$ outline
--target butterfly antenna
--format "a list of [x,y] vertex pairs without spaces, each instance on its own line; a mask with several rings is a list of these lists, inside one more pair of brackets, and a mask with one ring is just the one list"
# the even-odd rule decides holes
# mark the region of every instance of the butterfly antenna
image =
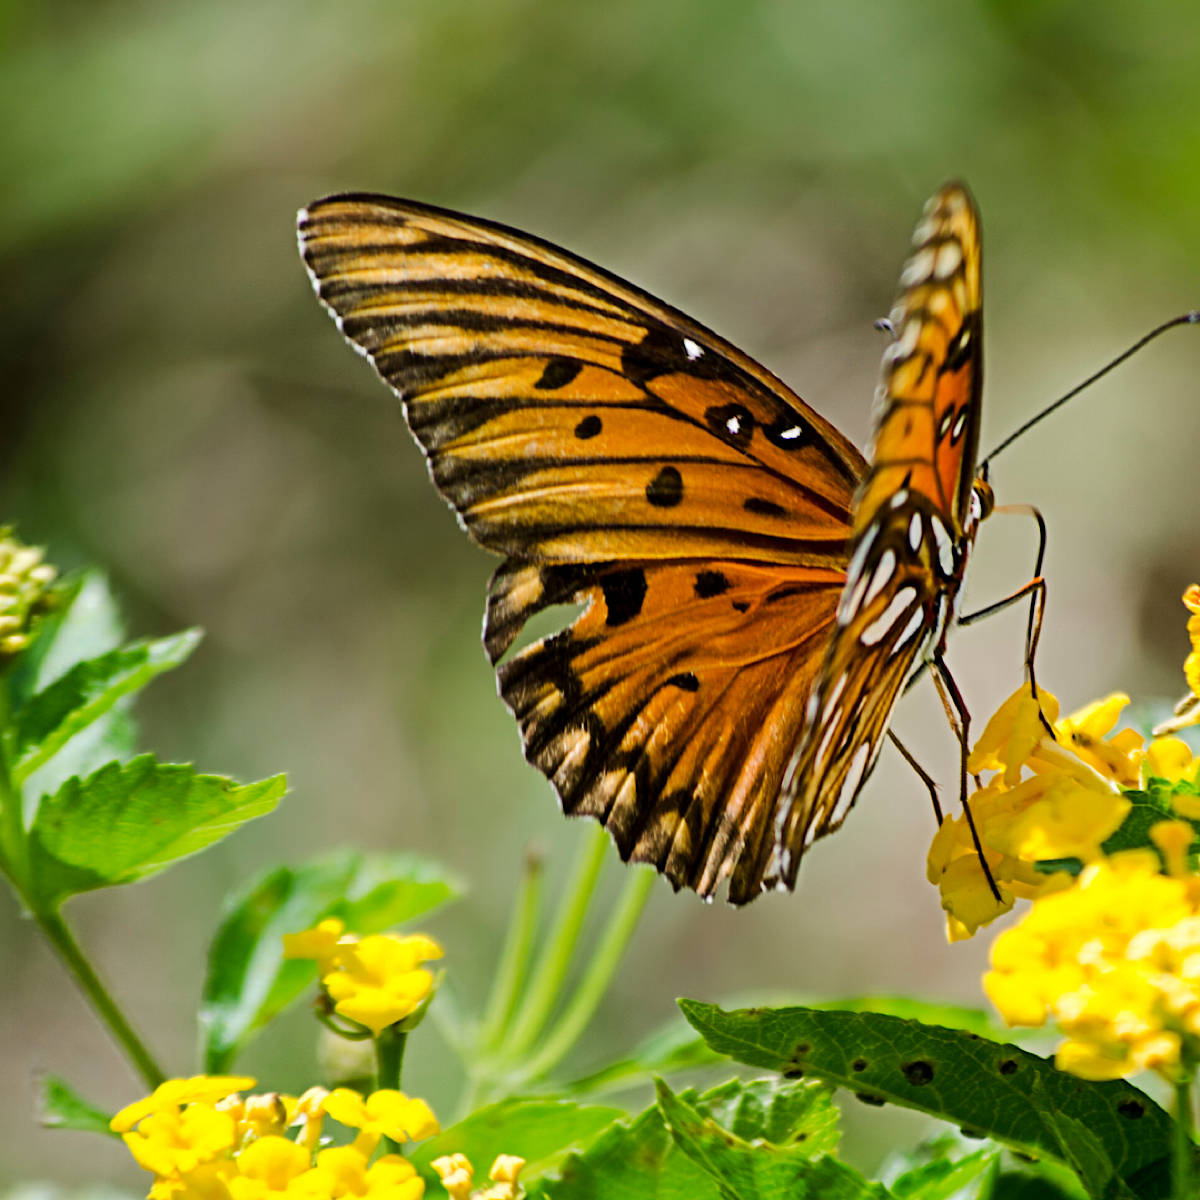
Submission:
[[1033,416],[1002,441],[985,456],[980,465],[980,471],[985,472],[990,461],[1028,431],[1063,405],[1117,367],[1163,333],[1178,326],[1200,324],[1200,310],[1192,310],[1165,322],[1150,331],[1131,346],[1093,374]]

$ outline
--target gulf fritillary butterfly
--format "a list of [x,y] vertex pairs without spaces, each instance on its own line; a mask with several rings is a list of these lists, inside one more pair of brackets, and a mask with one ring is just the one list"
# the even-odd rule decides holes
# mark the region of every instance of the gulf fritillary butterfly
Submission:
[[[567,814],[594,816],[608,828],[623,858],[653,863],[671,882],[709,897],[727,876],[729,901],[744,904],[769,886],[793,887],[804,847],[840,826],[874,764],[901,688],[921,659],[939,663],[978,522],[989,509],[990,491],[975,479],[981,392],[980,221],[967,189],[952,183],[932,196],[917,227],[892,314],[870,460],[763,366],[682,313],[565,250],[498,224],[386,196],[342,195],[318,201],[299,214],[300,249],[318,295],[344,334],[397,393],[436,485],[477,543],[505,557],[489,584],[483,640],[503,697],[519,724],[526,756],[551,779]],[[585,606],[569,626],[502,659],[531,615],[568,603]]]

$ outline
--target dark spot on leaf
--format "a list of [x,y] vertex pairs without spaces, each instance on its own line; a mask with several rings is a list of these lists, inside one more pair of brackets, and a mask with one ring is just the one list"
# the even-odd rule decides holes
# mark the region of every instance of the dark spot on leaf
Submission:
[[868,1093],[855,1093],[855,1098],[863,1103],[871,1106],[880,1107],[884,1106],[886,1102],[884,1098],[874,1094]]
[[856,1058],[851,1065],[851,1069],[856,1072],[860,1072],[866,1070],[868,1066],[868,1061],[862,1058]]
[[645,573],[641,568],[631,568],[604,577],[601,582],[607,609],[606,625],[613,627],[621,625],[637,616],[641,611],[647,588]]
[[1017,1159],[1024,1162],[1032,1163],[1036,1163],[1040,1160],[1036,1156],[1017,1151],[1009,1148],[1009,1152]]
[[759,515],[778,517],[785,515],[785,510],[775,502],[757,497],[750,497],[743,501],[743,507],[745,511]]
[[934,1075],[934,1066],[926,1060],[915,1060],[901,1064],[901,1070],[909,1084],[915,1087],[924,1086],[932,1082]]
[[960,1132],[962,1136],[969,1139],[978,1140],[985,1138],[987,1135],[983,1131],[965,1126],[960,1128]]
[[1019,1069],[1019,1065],[1016,1060],[1010,1059],[1004,1059],[998,1065],[999,1073],[1004,1076],[1010,1076],[1016,1073]]
[[646,487],[645,492],[648,502],[655,507],[676,507],[683,499],[683,484],[679,470],[671,465],[662,468]]
[[699,690],[700,684],[698,677],[693,672],[684,672],[672,676],[665,681],[668,686],[674,686],[688,692],[695,692]]
[[791,1080],[803,1078],[805,1073],[802,1068],[790,1068],[784,1070],[782,1073],[784,1078]]
[[694,589],[696,597],[704,599],[720,595],[727,591],[730,585],[728,578],[722,572],[715,570],[701,570],[695,577]]
[[575,437],[581,440],[592,439],[602,431],[602,422],[599,416],[591,414],[581,420],[576,426],[574,432]]
[[534,387],[540,390],[556,390],[573,381],[579,374],[583,364],[576,360],[556,358],[548,362],[541,375]]
[[1144,1103],[1136,1099],[1129,1098],[1123,1101],[1117,1106],[1117,1111],[1124,1117],[1131,1120],[1139,1119],[1145,1116],[1146,1110]]

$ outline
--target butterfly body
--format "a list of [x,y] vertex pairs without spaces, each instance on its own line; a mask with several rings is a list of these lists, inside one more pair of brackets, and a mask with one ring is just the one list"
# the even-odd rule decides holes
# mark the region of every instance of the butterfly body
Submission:
[[[690,318],[583,260],[502,226],[383,196],[332,196],[300,214],[301,249],[317,290],[344,333],[398,393],[434,480],[474,539],[505,558],[490,583],[483,638],[504,698],[520,725],[526,757],[551,779],[567,812],[601,819],[627,859],[652,862],[674,883],[710,896],[725,877],[735,904],[778,882],[791,887],[804,845],[839,824],[874,762],[893,706],[916,661],[943,643],[980,510],[972,486],[979,406],[979,263],[977,218],[965,189],[951,184],[929,202],[893,319],[896,337],[887,353],[871,461],[767,370]],[[509,653],[531,615],[558,605],[584,606],[567,629]]]

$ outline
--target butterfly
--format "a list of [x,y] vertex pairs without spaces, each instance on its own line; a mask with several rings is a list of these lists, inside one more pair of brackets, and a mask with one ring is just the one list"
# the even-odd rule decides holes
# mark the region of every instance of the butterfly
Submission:
[[[317,294],[344,335],[397,394],[436,485],[475,542],[504,557],[489,583],[483,639],[504,700],[519,724],[526,757],[552,781],[566,814],[592,816],[607,827],[624,859],[651,863],[674,884],[710,897],[725,879],[731,903],[744,904],[769,887],[793,887],[805,847],[840,826],[875,764],[899,693],[923,662],[939,663],[978,523],[990,508],[990,491],[975,476],[981,397],[980,218],[966,187],[950,183],[931,198],[916,229],[890,321],[868,458],[773,374],[710,330],[640,289],[558,247],[500,224],[384,195],[348,194],[321,199],[299,213],[299,247]],[[563,629],[510,653],[526,621],[544,609],[571,604],[577,613]]]

